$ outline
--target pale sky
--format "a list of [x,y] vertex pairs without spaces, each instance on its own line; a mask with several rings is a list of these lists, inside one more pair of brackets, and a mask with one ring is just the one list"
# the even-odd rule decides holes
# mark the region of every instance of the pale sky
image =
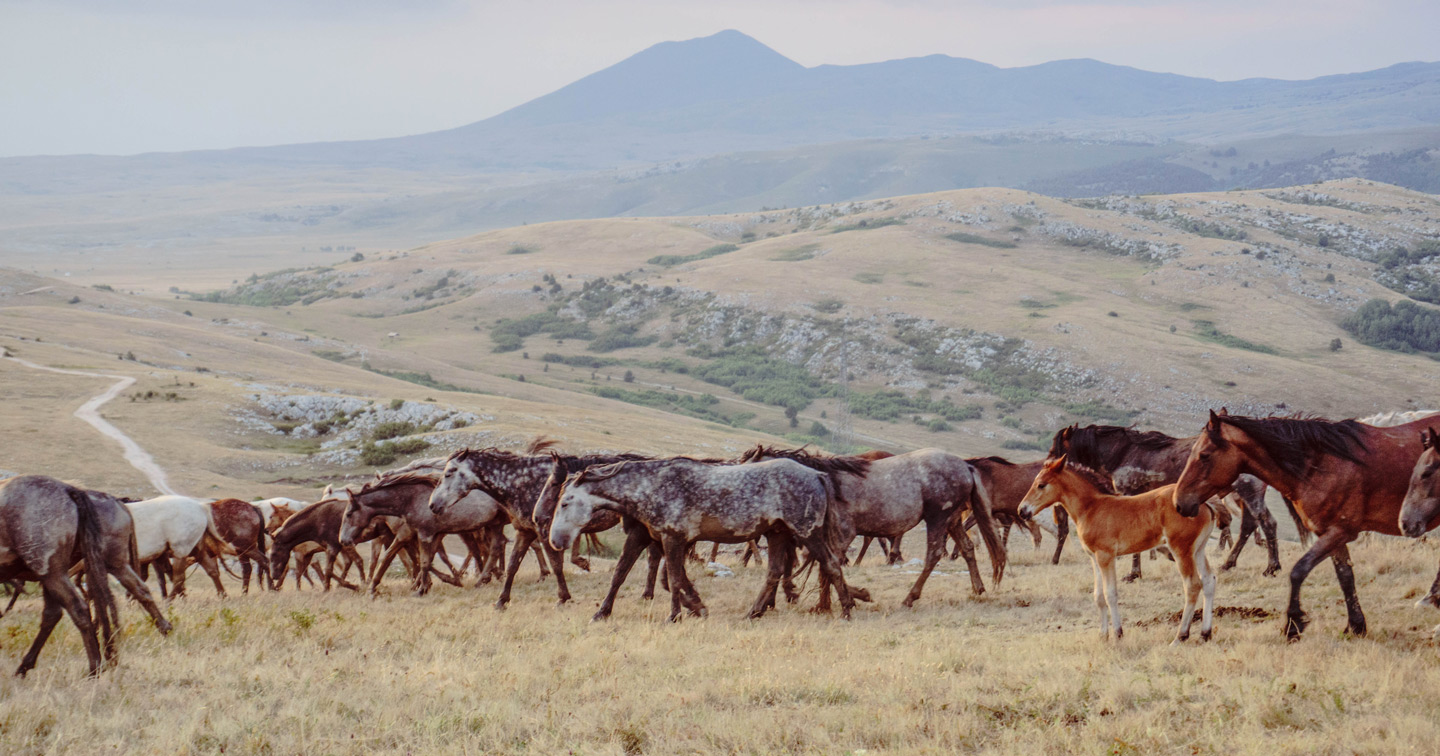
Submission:
[[485,118],[555,89],[657,43],[738,29],[803,65],[863,63],[941,53],[1009,67],[1082,56],[1152,70],[1227,80],[1259,76],[1296,79],[1373,69],[1405,61],[1440,61],[1440,0],[1093,0],[661,0],[490,2],[420,0],[0,0],[0,156],[83,153],[120,154],[399,136],[454,127]]

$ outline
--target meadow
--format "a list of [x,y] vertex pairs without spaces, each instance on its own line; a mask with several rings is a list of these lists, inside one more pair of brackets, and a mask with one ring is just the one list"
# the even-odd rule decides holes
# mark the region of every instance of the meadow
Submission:
[[[169,606],[178,630],[162,639],[127,602],[119,668],[89,681],[76,631],[64,622],[28,679],[0,678],[0,751],[7,753],[267,754],[546,753],[1067,753],[1324,754],[1432,752],[1440,732],[1440,656],[1430,634],[1435,612],[1410,606],[1433,577],[1434,545],[1379,537],[1352,549],[1371,632],[1365,639],[1343,637],[1343,605],[1329,569],[1321,567],[1304,596],[1315,623],[1298,644],[1282,640],[1278,615],[1288,581],[1261,577],[1262,554],[1248,550],[1237,569],[1220,575],[1216,639],[1170,647],[1180,600],[1178,578],[1167,561],[1147,561],[1145,578],[1120,590],[1128,632],[1117,645],[1099,639],[1088,562],[1072,542],[1057,567],[1047,559],[1053,541],[1037,552],[1017,534],[1011,541],[1011,567],[1002,585],[973,598],[958,562],[944,562],[916,609],[898,607],[915,569],[867,563],[848,572],[878,599],[860,606],[852,623],[810,614],[813,579],[799,607],[785,606],[756,622],[742,618],[763,574],[726,553],[734,578],[705,577],[702,565],[689,566],[710,609],[709,618],[667,624],[668,598],[641,602],[637,582],[626,586],[611,621],[593,624],[589,617],[608,583],[609,561],[597,559],[594,574],[573,576],[574,603],[556,608],[553,580],[537,581],[532,562],[520,573],[514,603],[502,614],[490,608],[497,586],[459,589],[441,585],[427,598],[412,598],[395,574],[376,601],[346,591],[261,593],[218,599],[198,580],[191,595]],[[14,664],[35,633],[40,601],[24,597],[0,625],[0,657]],[[1288,566],[1300,554],[1298,544],[1285,542],[1281,557]],[[920,554],[918,532],[907,541],[912,556]]]

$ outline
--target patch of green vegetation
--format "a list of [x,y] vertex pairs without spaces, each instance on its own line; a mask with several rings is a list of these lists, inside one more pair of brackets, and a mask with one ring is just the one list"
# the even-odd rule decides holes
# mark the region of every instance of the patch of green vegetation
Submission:
[[815,252],[821,246],[817,243],[810,243],[802,246],[781,251],[771,256],[769,260],[773,261],[788,262],[795,262],[809,260],[815,257]]
[[518,244],[515,244],[508,249],[505,253],[507,255],[517,255],[530,254],[538,250],[533,248]]
[[391,371],[375,368],[365,365],[365,369],[371,372],[392,378],[439,390],[478,394],[484,394],[489,392],[464,387],[434,379],[429,372]]
[[1028,297],[1020,299],[1019,303],[1022,308],[1036,310],[1053,308],[1057,306],[1054,302],[1046,302]]
[[345,352],[338,350],[316,349],[311,351],[312,355],[334,362],[343,362],[346,358]]
[[901,219],[893,217],[886,217],[875,219],[864,219],[852,224],[848,224],[836,227],[829,231],[833,234],[861,230],[871,230],[888,226],[901,225],[904,223]]
[[948,234],[944,238],[961,243],[980,245],[996,248],[1007,249],[1011,249],[1019,247],[1016,243],[1005,240],[996,240],[974,234],[963,232],[957,232]]
[[547,352],[540,357],[543,362],[563,364],[574,367],[594,369],[618,364],[620,360],[584,355],[564,355],[552,352]]
[[708,259],[738,250],[739,246],[732,243],[725,243],[710,247],[698,253],[687,255],[659,255],[648,259],[646,263],[668,267]]
[[377,424],[372,430],[370,435],[372,439],[378,441],[391,439],[412,434],[416,431],[416,427],[413,423],[405,421],[388,421]]
[[525,337],[540,333],[546,333],[560,339],[572,339],[587,340],[595,338],[587,323],[559,314],[555,306],[543,312],[515,319],[503,319],[492,327],[490,333],[494,345],[491,351],[499,353],[520,350],[523,346]]
[[1379,348],[1409,353],[1419,352],[1440,353],[1440,310],[1422,306],[1410,301],[1400,301],[1393,306],[1385,300],[1376,298],[1370,300],[1341,322],[1341,326],[1362,343]]
[[865,284],[879,284],[883,282],[884,278],[884,273],[858,273],[853,277],[855,281]]
[[423,438],[408,438],[395,441],[387,441],[379,443],[368,441],[360,447],[360,463],[367,466],[383,466],[392,464],[401,457],[416,454],[430,448],[431,444]]
[[757,347],[739,347],[717,350],[702,346],[689,351],[690,355],[710,361],[693,369],[693,374],[707,382],[725,387],[749,400],[801,411],[815,399],[833,394],[834,389],[811,374],[803,367],[770,357]]
[[636,391],[605,386],[592,388],[593,393],[600,397],[617,400],[718,423],[730,427],[739,427],[735,419],[722,413],[715,409],[720,400],[711,394],[696,395],[668,392],[651,389]]
[[1213,306],[1198,303],[1188,302],[1184,302],[1179,305],[1179,309],[1183,312],[1190,312],[1198,310],[1206,310],[1213,309]]
[[1083,402],[1061,402],[1059,406],[1072,415],[1082,424],[1094,424],[1092,423],[1123,425],[1127,424],[1141,413],[1136,410],[1128,410],[1115,407],[1098,400],[1090,400]]
[[587,349],[594,352],[604,353],[622,349],[648,346],[657,340],[658,336],[653,335],[637,336],[638,326],[631,324],[620,324],[612,327],[591,340]]
[[1440,240],[1421,241],[1412,249],[1400,248],[1382,253],[1377,259],[1378,267],[1374,274],[1374,279],[1386,287],[1420,301],[1440,305],[1440,282],[1426,266],[1440,256]]
[[1275,356],[1279,351],[1269,346],[1250,341],[1221,331],[1210,320],[1191,320],[1196,329],[1197,337],[1205,341],[1232,348],[1242,349]]
[[1012,440],[1002,441],[1001,448],[1009,450],[1044,452],[1049,450],[1049,445],[1041,442],[1022,440]]
[[1234,228],[1223,224],[1183,215],[1178,215],[1166,221],[1172,226],[1183,231],[1204,237],[1238,241],[1248,239],[1248,233],[1243,230]]
[[956,405],[947,397],[937,401],[922,395],[910,396],[898,390],[880,390],[873,392],[852,392],[849,396],[850,411],[855,415],[878,420],[895,421],[904,416],[922,413],[938,415],[942,419],[957,422],[979,419],[983,416],[983,409],[979,404]]
[[209,302],[261,307],[266,306],[286,306],[297,303],[308,305],[326,298],[342,296],[339,290],[329,288],[335,280],[332,268],[320,267],[311,269],[288,269],[261,275],[253,275],[242,284],[227,290],[189,295],[192,300]]
[[818,312],[826,314],[833,314],[840,311],[845,306],[845,302],[837,298],[824,298],[813,303],[811,307]]
[[681,374],[687,374],[691,369],[689,364],[681,360],[669,357],[658,360],[644,363],[640,363],[644,366],[664,372],[671,372]]

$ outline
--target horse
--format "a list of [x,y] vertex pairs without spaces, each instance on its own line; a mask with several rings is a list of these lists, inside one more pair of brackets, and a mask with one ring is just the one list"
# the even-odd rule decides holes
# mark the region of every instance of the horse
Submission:
[[[1029,525],[1036,547],[1040,545],[1040,526],[1033,521],[1017,516],[1020,503],[1043,465],[1044,460],[1016,464],[999,455],[966,459],[990,497],[992,513],[998,522],[1004,523],[1005,531],[1003,537],[1007,547],[1011,523]],[[1051,560],[1052,565],[1058,564],[1069,530],[1068,517],[1062,507],[1053,511],[1057,544]],[[974,524],[973,514],[964,518],[963,522],[952,524],[952,528],[961,527],[968,531]],[[957,547],[952,559],[960,552],[959,541],[957,537]]]
[[[1056,433],[1047,457],[1050,461],[1066,454],[1072,463],[1077,463],[1110,478],[1116,493],[1130,495],[1141,493],[1177,481],[1196,437],[1176,438],[1157,431],[1142,432],[1129,427],[1097,425],[1082,427],[1072,425]],[[1265,485],[1253,476],[1244,475],[1218,494],[1238,493],[1244,502],[1240,536],[1220,570],[1226,571],[1234,567],[1249,536],[1258,526],[1265,534],[1269,560],[1262,575],[1273,576],[1280,570],[1276,522],[1265,503]],[[1132,559],[1132,571],[1124,580],[1130,582],[1143,576],[1138,552]],[[1297,529],[1304,532],[1297,519]]]
[[[551,455],[541,453],[553,446],[553,441],[538,438],[528,446],[524,455],[492,447],[479,449],[462,449],[447,457],[440,481],[431,496],[430,505],[432,512],[439,515],[473,490],[478,489],[489,495],[505,510],[516,530],[516,539],[501,591],[494,608],[503,610],[509,602],[515,576],[526,553],[537,540],[543,546],[556,578],[558,603],[567,603],[571,598],[563,571],[563,555],[553,549],[534,519],[535,505],[554,464]],[[645,459],[639,454],[573,456],[577,469],[616,461]],[[607,520],[609,524],[591,525],[591,532],[607,529],[620,522],[618,517]],[[561,455],[565,459],[573,459],[568,455]]]
[[[39,630],[15,673],[22,678],[35,666],[39,655],[62,615],[67,613],[81,635],[89,663],[89,676],[97,676],[102,668],[101,648],[95,625],[98,621],[104,644],[104,664],[113,665],[117,660],[115,638],[119,623],[118,607],[107,578],[113,574],[132,597],[146,609],[162,636],[173,629],[135,569],[138,562],[133,519],[125,505],[107,494],[83,490],[49,477],[30,475],[0,481],[0,581],[36,581],[41,585],[44,602]],[[90,589],[83,595],[69,577],[69,571],[80,560]]]
[[610,510],[636,521],[661,543],[670,580],[672,622],[680,620],[682,604],[692,616],[704,616],[708,612],[686,573],[684,556],[691,543],[701,540],[738,544],[764,536],[770,541],[769,574],[748,616],[758,619],[773,602],[792,542],[808,548],[839,595],[842,618],[849,620],[854,603],[837,557],[844,549],[835,486],[830,477],[788,459],[737,465],[718,465],[684,457],[666,459],[627,461],[588,467],[567,477],[549,532],[550,545],[560,550],[570,545],[590,522],[596,510]]
[[[216,530],[213,514],[207,500],[175,495],[167,495],[127,504],[133,518],[138,547],[138,556],[142,576],[153,561],[164,567],[173,557],[171,599],[185,595],[186,558],[194,558],[212,579],[218,595],[224,597],[226,592],[221,580],[216,558],[224,539]],[[166,596],[164,577],[161,570],[156,569],[162,597]]]
[[1028,519],[1051,505],[1060,504],[1074,521],[1081,546],[1090,555],[1094,572],[1094,601],[1100,612],[1102,638],[1118,640],[1124,635],[1118,601],[1115,558],[1154,548],[1163,543],[1169,546],[1184,582],[1184,604],[1179,629],[1172,646],[1188,640],[1197,598],[1203,589],[1204,599],[1201,640],[1209,640],[1213,630],[1215,576],[1209,566],[1205,548],[1214,520],[1212,508],[1206,506],[1192,516],[1182,516],[1173,505],[1175,484],[1159,487],[1137,495],[1123,496],[1101,493],[1102,481],[1068,464],[1066,456],[1046,462],[1023,499],[1018,514]]
[[[1330,557],[1347,606],[1347,631],[1355,637],[1366,634],[1366,622],[1356,594],[1348,544],[1364,531],[1401,536],[1400,513],[1411,474],[1422,451],[1419,435],[1427,420],[1386,428],[1363,425],[1352,419],[1337,422],[1299,416],[1254,418],[1213,412],[1190,453],[1175,492],[1175,506],[1182,515],[1195,514],[1201,502],[1227,489],[1240,474],[1255,475],[1290,500],[1305,528],[1318,535],[1314,544],[1296,563],[1290,572],[1290,594],[1283,634],[1292,641],[1300,637],[1308,622],[1300,602],[1300,590],[1307,576],[1320,561]],[[1422,532],[1440,522],[1438,517],[1415,527]]]
[[214,524],[222,546],[237,557],[241,564],[242,594],[248,594],[252,560],[257,566],[257,582],[264,590],[272,583],[265,554],[266,548],[266,521],[260,510],[249,502],[237,499],[220,499],[209,504]]
[[[837,554],[843,558],[853,535],[886,536],[896,541],[923,521],[927,528],[926,560],[903,605],[910,608],[920,597],[925,583],[944,552],[945,543],[954,514],[968,506],[977,516],[991,561],[993,577],[997,585],[1002,577],[1007,555],[992,521],[990,499],[983,485],[979,485],[970,465],[964,459],[933,447],[868,462],[864,473],[836,471],[837,495],[847,516],[841,524],[850,534]],[[741,461],[754,462],[784,457],[816,469],[824,469],[835,459],[814,455],[802,449],[781,449],[758,445],[742,455]],[[961,547],[969,546],[966,555],[974,594],[979,595],[985,591],[971,543],[961,530]],[[827,598],[822,585],[822,602]]]
[[265,530],[272,535],[287,519],[306,506],[305,502],[283,497],[271,498],[252,501],[249,503],[259,511],[265,522]]
[[[1399,527],[1405,535],[1418,538],[1424,534],[1440,514],[1440,435],[1432,425],[1421,432],[1422,453],[1413,467],[1407,491],[1399,516]],[[1416,602],[1417,607],[1428,606],[1440,608],[1440,574],[1436,579],[1427,595]]]
[[[346,504],[338,540],[345,546],[353,546],[357,538],[379,516],[401,517],[412,531],[419,552],[416,557],[417,573],[414,587],[417,595],[424,595],[431,587],[429,576],[434,555],[443,549],[439,541],[446,533],[462,533],[468,537],[467,546],[474,541],[473,532],[502,521],[505,515],[495,500],[482,492],[471,492],[455,506],[438,515],[430,511],[429,500],[439,478],[435,475],[412,472],[387,475],[366,483],[357,490],[346,489],[341,492]],[[388,551],[385,563],[371,575],[370,592],[375,593],[384,568],[402,540],[398,536]],[[477,552],[480,544],[474,542]]]
[[[346,588],[358,591],[358,587],[344,580],[344,575],[335,576],[336,558],[343,553],[351,563],[359,564],[362,577],[365,573],[363,559],[353,546],[342,546],[338,537],[346,504],[345,500],[331,497],[322,499],[306,507],[287,520],[274,534],[269,553],[271,576],[276,582],[284,575],[291,553],[307,542],[314,542],[318,547],[311,554],[323,551],[326,555],[326,566],[322,573],[323,591],[330,591],[332,580]],[[299,587],[299,578],[308,564],[308,558],[296,568],[297,591]],[[345,565],[345,572],[348,573],[349,565]]]

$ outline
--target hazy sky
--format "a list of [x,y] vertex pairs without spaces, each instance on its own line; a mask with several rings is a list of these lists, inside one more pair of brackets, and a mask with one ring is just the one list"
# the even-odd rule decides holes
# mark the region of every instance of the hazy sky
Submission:
[[0,0],[0,156],[89,152],[112,154],[396,136],[453,127],[488,117],[620,60],[652,44],[737,28],[804,65],[859,63],[941,53],[1010,67],[1081,56],[1152,70],[1223,79],[1256,77],[1301,78],[1371,69],[1411,60],[1440,60],[1440,0],[1109,0],[663,0],[488,2],[416,0]]

